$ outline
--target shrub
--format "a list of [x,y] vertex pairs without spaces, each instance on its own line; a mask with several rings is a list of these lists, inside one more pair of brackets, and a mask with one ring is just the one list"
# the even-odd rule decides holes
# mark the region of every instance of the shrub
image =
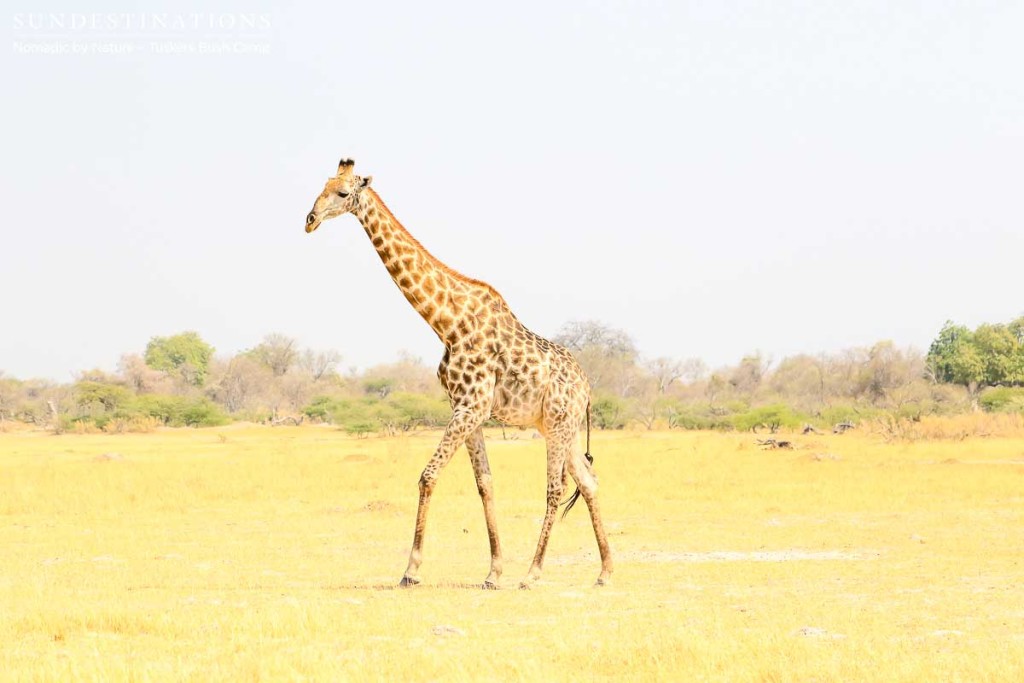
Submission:
[[881,411],[861,408],[857,408],[851,405],[838,405],[826,407],[820,411],[820,419],[823,425],[830,428],[836,424],[846,422],[856,423],[862,420],[881,414]]
[[104,432],[117,434],[126,433],[148,433],[153,431],[162,424],[158,419],[147,416],[136,416],[132,417],[114,417],[108,420],[102,428]]
[[394,407],[397,412],[401,417],[401,430],[406,431],[418,427],[438,427],[446,425],[450,418],[452,413],[449,402],[442,397],[402,392],[397,392],[388,396],[386,403]]
[[309,405],[302,409],[302,413],[314,422],[325,422],[329,421],[332,408],[333,398],[321,395],[313,398]]
[[378,423],[368,420],[359,420],[350,422],[343,427],[347,434],[363,437],[375,431]]
[[609,394],[603,394],[594,398],[591,405],[593,425],[600,429],[623,429],[626,425],[626,419],[627,405],[625,400],[615,395]]
[[269,422],[273,419],[274,415],[272,411],[268,409],[244,409],[232,414],[232,418],[237,421],[259,424],[264,424]]
[[113,418],[130,419],[140,417],[150,417],[164,425],[173,427],[188,426],[197,427],[218,426],[229,423],[230,419],[219,406],[204,398],[161,395],[144,395],[137,397],[123,408],[114,413]]
[[206,398],[202,398],[185,404],[182,411],[182,418],[184,425],[195,427],[221,426],[230,422],[230,418],[224,414],[220,407]]
[[677,428],[691,430],[719,430],[732,428],[731,422],[721,409],[714,408],[708,403],[693,403],[685,404],[681,402],[677,402],[668,406],[664,412],[670,430]]
[[373,420],[369,412],[369,405],[374,401],[365,399],[340,398],[332,401],[327,409],[331,423],[342,427],[359,422],[369,422]]
[[985,391],[979,398],[979,405],[987,412],[994,412],[1017,413],[1024,412],[1024,388],[996,387]]
[[364,381],[363,385],[364,391],[368,394],[376,396],[380,398],[386,398],[394,389],[394,383],[393,379],[384,377],[385,378],[372,378]]
[[88,409],[94,407],[106,411],[113,411],[130,400],[130,394],[126,387],[93,381],[80,381],[75,386],[76,403],[80,409]]
[[732,416],[732,424],[735,429],[742,431],[748,431],[763,426],[774,430],[780,427],[791,429],[796,429],[806,422],[805,418],[795,413],[787,404],[774,404],[751,409],[742,413]]
[[130,418],[136,414],[150,417],[159,420],[163,425],[173,426],[182,424],[181,407],[182,398],[178,397],[154,394],[138,396],[130,405],[115,413],[115,417]]
[[436,427],[446,425],[451,415],[451,409],[447,401],[441,397],[403,392],[394,392],[383,398],[376,396],[363,396],[356,398],[333,398],[325,396],[318,396],[300,412],[314,420],[334,424],[350,433],[364,435],[370,432],[389,434],[407,431],[420,427]]

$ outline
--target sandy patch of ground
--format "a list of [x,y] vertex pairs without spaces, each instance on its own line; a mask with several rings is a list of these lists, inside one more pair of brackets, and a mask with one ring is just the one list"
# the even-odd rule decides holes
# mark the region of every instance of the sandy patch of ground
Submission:
[[624,554],[621,558],[625,561],[660,563],[686,562],[691,563],[729,562],[778,562],[801,561],[852,561],[876,559],[880,556],[880,552],[871,550],[850,551],[828,550],[785,549],[781,550],[741,552],[735,551],[684,552],[656,551],[643,551]]

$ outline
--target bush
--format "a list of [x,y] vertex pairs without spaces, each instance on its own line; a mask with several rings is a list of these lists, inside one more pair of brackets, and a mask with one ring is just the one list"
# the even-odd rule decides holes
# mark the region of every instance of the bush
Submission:
[[344,428],[349,425],[359,422],[371,422],[373,418],[368,407],[373,403],[372,399],[339,398],[330,402],[327,407],[330,423]]
[[313,420],[328,421],[350,433],[362,435],[371,432],[380,432],[389,435],[414,429],[418,427],[437,427],[445,425],[452,414],[448,402],[440,397],[400,392],[395,392],[382,399],[376,396],[365,396],[357,398],[340,398],[318,397],[301,411]]
[[375,431],[378,425],[376,422],[368,420],[358,420],[350,422],[344,426],[344,430],[350,435],[354,435],[359,437],[363,437]]
[[136,415],[142,415],[157,419],[164,425],[173,426],[182,424],[181,409],[181,398],[172,396],[154,394],[138,396],[131,404],[122,409],[115,412],[115,417],[130,418]]
[[386,398],[394,389],[394,380],[390,378],[385,377],[381,378],[372,378],[364,381],[363,386],[365,393],[382,398]]
[[797,414],[786,404],[773,404],[752,409],[732,416],[732,424],[735,429],[742,431],[749,431],[763,426],[773,430],[780,427],[788,429],[797,429],[806,422],[805,417]]
[[116,434],[127,433],[150,433],[163,424],[158,419],[147,416],[136,416],[131,418],[121,417],[115,417],[108,420],[102,427],[103,431]]
[[406,431],[418,427],[441,427],[447,424],[452,414],[451,408],[448,400],[437,396],[401,392],[389,395],[385,402],[393,407],[401,417],[401,430]]
[[159,395],[134,396],[125,387],[93,381],[80,381],[75,386],[75,402],[78,409],[73,414],[64,418],[58,429],[73,429],[78,432],[88,433],[102,430],[111,433],[122,433],[126,431],[151,431],[154,424],[173,426],[218,426],[230,421],[218,405],[205,398]]
[[685,412],[676,416],[676,425],[680,428],[690,430],[708,430],[723,429],[728,423],[715,416],[709,415],[703,415],[696,412]]
[[830,428],[839,423],[847,422],[856,423],[862,420],[867,419],[881,415],[882,411],[873,409],[857,408],[851,405],[838,405],[836,406],[830,406],[821,410],[820,414],[820,420],[824,426]]
[[311,420],[317,422],[325,422],[329,421],[332,408],[333,398],[321,395],[313,398],[309,405],[302,409],[302,413]]
[[994,387],[983,392],[979,399],[979,404],[985,412],[1018,413],[1024,412],[1024,388]]
[[229,423],[230,419],[219,406],[204,398],[161,395],[144,395],[138,397],[114,413],[113,417],[130,420],[139,417],[150,417],[167,426],[176,427],[184,426],[199,427],[218,426]]
[[112,411],[125,404],[130,400],[131,394],[125,387],[121,386],[93,381],[80,381],[75,386],[75,398],[79,409],[88,409],[92,408],[104,411]]
[[615,395],[609,394],[603,394],[594,398],[591,405],[593,424],[597,429],[623,429],[626,425],[627,405],[625,400]]
[[194,427],[220,426],[230,422],[230,418],[222,411],[220,407],[205,398],[185,403],[182,412],[182,418],[184,425]]
[[232,414],[232,418],[237,421],[258,424],[264,424],[270,422],[274,416],[273,412],[269,409],[243,409]]
[[363,435],[377,431],[393,431],[392,424],[397,421],[397,417],[385,407],[380,399],[372,397],[348,398],[333,398],[322,396],[315,399],[301,411],[312,419],[326,422],[335,425],[351,434]]
[[664,412],[669,429],[704,430],[715,430],[732,429],[732,423],[722,410],[713,408],[709,403],[688,403],[677,402],[667,405]]

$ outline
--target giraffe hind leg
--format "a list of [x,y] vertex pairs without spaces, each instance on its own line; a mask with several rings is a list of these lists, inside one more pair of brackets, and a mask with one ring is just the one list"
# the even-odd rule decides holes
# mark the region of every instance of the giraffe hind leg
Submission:
[[601,570],[595,585],[602,586],[608,584],[613,569],[611,554],[597,496],[598,485],[596,476],[593,472],[591,464],[594,459],[587,454],[581,454],[578,446],[567,460],[567,468],[577,485],[577,490],[572,500],[581,495],[586,503],[589,511],[601,560]]
[[[563,521],[576,503],[581,495],[582,491],[577,480],[573,479],[577,484],[574,493],[565,501],[561,504],[564,506],[562,516]],[[586,460],[587,469],[592,475],[596,484],[596,475],[593,475],[591,467],[594,460],[591,454],[588,452],[583,455]],[[568,464],[572,459],[568,458],[565,473],[563,477],[563,488],[567,485],[569,476]]]
[[466,444],[470,457],[479,493],[481,498],[491,551],[491,564],[489,573],[483,584],[484,589],[496,589],[502,572],[502,552],[496,524],[496,516],[494,508],[492,479],[487,456],[482,428],[477,428],[467,439]]
[[547,487],[546,510],[535,555],[527,575],[520,585],[521,589],[528,589],[540,578],[547,547],[566,480],[566,459],[570,452],[571,439],[566,438],[566,434],[556,435],[549,433],[547,437]]

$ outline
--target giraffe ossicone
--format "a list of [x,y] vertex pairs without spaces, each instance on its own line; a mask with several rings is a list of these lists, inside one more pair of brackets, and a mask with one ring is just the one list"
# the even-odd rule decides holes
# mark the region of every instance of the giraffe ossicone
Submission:
[[329,178],[306,218],[305,232],[314,232],[322,222],[350,212],[359,220],[385,267],[405,297],[438,336],[445,349],[437,374],[454,411],[436,450],[419,479],[419,501],[409,562],[399,585],[418,585],[427,514],[433,489],[440,472],[463,443],[467,447],[483,506],[491,553],[491,566],[483,587],[497,588],[504,567],[495,514],[492,480],[481,427],[490,416],[510,425],[537,428],[547,441],[547,487],[546,508],[535,555],[521,587],[529,588],[540,576],[551,531],[569,476],[588,507],[602,563],[597,585],[607,584],[613,567],[597,496],[597,480],[588,454],[580,447],[579,432],[586,417],[589,431],[590,383],[569,351],[531,332],[516,318],[501,295],[487,283],[464,276],[435,258],[401,225],[370,185],[372,178],[356,176],[352,159],[342,158],[336,176]]

